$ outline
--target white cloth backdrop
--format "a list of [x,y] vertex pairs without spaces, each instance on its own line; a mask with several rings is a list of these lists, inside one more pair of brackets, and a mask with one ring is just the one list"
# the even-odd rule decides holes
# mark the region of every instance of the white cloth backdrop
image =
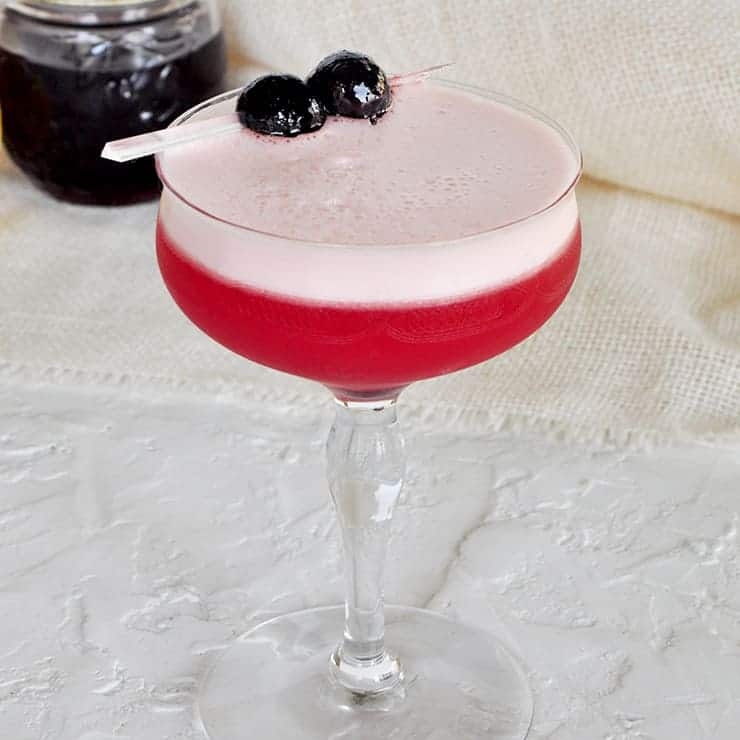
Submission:
[[[541,2],[537,0],[452,0],[280,2],[232,0],[223,6],[236,81],[267,67],[304,75],[322,55],[341,47],[368,51],[391,72],[406,71],[442,62],[456,63],[447,76],[517,96],[538,106],[570,127],[583,147],[586,175],[578,191],[583,216],[584,260],[576,286],[563,308],[541,332],[508,354],[459,375],[419,384],[407,393],[407,414],[435,414],[448,425],[535,425],[572,436],[609,440],[740,439],[740,7],[735,0],[699,3],[687,0]],[[259,368],[222,350],[188,324],[167,297],[157,275],[152,249],[153,205],[114,210],[62,206],[32,189],[5,158],[0,159],[0,362],[4,373],[15,377],[158,385],[237,395],[294,396],[297,402],[313,403],[323,392],[308,383]]]

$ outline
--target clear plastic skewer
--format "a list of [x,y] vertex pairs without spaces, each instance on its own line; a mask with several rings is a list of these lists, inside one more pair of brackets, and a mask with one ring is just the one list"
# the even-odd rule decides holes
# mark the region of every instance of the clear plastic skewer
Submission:
[[[161,152],[169,148],[211,136],[220,135],[241,130],[242,126],[236,113],[232,113],[200,121],[196,121],[135,136],[108,142],[100,153],[103,158],[118,162],[125,162]],[[389,81],[392,88],[420,82],[440,70],[452,65],[444,64],[427,68],[406,74],[389,76]]]

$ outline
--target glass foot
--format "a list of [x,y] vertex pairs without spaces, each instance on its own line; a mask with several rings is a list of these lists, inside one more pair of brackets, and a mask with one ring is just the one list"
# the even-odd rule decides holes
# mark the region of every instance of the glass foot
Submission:
[[527,736],[532,716],[532,695],[518,660],[494,637],[482,630],[457,623],[435,613],[414,608],[386,607],[386,645],[400,658],[405,677],[399,688],[369,697],[352,694],[332,679],[329,662],[343,631],[344,607],[329,607],[303,611],[275,618],[248,632],[218,658],[207,675],[198,698],[198,715],[210,740],[414,740],[471,740],[475,738],[522,740]]

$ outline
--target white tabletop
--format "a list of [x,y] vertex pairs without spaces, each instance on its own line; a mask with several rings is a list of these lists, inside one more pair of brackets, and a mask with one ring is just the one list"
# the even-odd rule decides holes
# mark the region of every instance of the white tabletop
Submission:
[[[182,394],[155,395],[120,387],[50,386],[4,380],[0,388],[0,484],[4,501],[0,515],[0,656],[1,736],[18,740],[201,740],[191,712],[202,672],[213,655],[246,629],[270,616],[307,606],[337,603],[341,598],[341,567],[337,536],[323,480],[322,446],[331,415],[330,403],[314,408],[277,402],[236,401]],[[531,436],[449,433],[406,418],[411,474],[394,522],[388,600],[432,608],[494,631],[524,657],[537,698],[533,738],[559,740],[611,739],[734,740],[740,726],[740,572],[737,537],[740,502],[740,457],[736,449],[702,446],[636,452],[586,449]]]

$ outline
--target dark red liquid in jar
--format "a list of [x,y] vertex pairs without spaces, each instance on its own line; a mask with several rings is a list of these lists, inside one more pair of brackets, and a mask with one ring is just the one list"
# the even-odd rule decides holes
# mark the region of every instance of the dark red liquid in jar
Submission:
[[565,248],[554,259],[534,273],[503,287],[447,302],[387,305],[369,305],[304,302],[229,282],[182,254],[160,224],[157,231],[157,253],[161,273],[173,298],[186,315],[209,336],[235,352],[261,364],[325,384],[344,397],[400,388],[414,381],[449,373],[479,363],[505,351],[532,334],[550,317],[565,298],[575,278],[580,256],[580,226],[576,229]]
[[[57,40],[63,59],[58,63],[33,61],[33,46],[41,42],[37,32],[47,25],[6,15],[5,20],[33,30],[15,36],[29,47],[24,51],[0,49],[0,100],[3,142],[10,157],[33,182],[56,197],[73,202],[97,204],[124,204],[153,197],[160,191],[152,157],[121,165],[99,158],[106,141],[160,129],[193,105],[224,90],[225,50],[221,32],[204,34],[194,27],[187,36],[167,19],[157,21],[156,33],[161,37],[149,40],[150,48],[141,52],[126,41],[117,41],[106,28],[97,45],[87,37],[73,42],[75,29],[54,30],[57,39],[66,32],[67,47]],[[129,29],[123,29],[122,38],[128,38]],[[95,39],[96,28],[86,32]]]

